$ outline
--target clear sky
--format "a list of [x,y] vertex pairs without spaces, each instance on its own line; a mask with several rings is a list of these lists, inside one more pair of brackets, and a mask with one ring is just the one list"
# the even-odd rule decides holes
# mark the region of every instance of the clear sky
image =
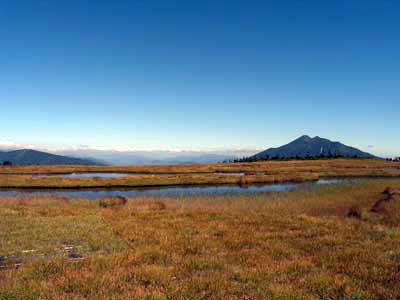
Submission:
[[154,149],[261,148],[283,144],[303,134],[317,135],[360,147],[374,153],[400,153],[400,123],[399,119],[400,85],[400,1],[205,1],[45,1],[1,0],[0,5],[0,67],[1,141],[58,147],[82,145],[113,148]]

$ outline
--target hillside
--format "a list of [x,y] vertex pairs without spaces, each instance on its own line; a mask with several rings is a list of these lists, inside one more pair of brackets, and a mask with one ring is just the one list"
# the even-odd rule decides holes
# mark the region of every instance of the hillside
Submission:
[[5,151],[0,152],[0,162],[1,164],[6,161],[10,162],[14,165],[101,165],[103,164],[93,159],[86,159],[57,155],[39,151],[27,149],[19,150],[4,152]]
[[311,138],[310,136],[305,135],[285,145],[277,148],[270,148],[255,155],[244,159],[247,161],[262,160],[285,159],[302,159],[325,158],[345,157],[352,158],[377,158],[373,155],[362,151],[356,148],[345,145],[339,142],[331,141],[327,139],[318,137]]

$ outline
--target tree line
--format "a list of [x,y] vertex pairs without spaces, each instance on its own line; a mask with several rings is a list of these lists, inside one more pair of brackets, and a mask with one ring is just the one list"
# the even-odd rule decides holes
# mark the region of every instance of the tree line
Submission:
[[400,162],[400,157],[396,157],[394,158],[388,158],[385,160],[395,162]]
[[260,157],[254,156],[238,158],[224,161],[224,162],[229,163],[255,162],[264,161],[278,161],[299,160],[314,160],[329,159],[350,158],[358,159],[362,158],[364,158],[357,155],[350,156],[346,156],[338,154],[330,154],[326,155],[322,154],[321,155],[311,156],[313,155],[299,156],[300,155],[286,157],[274,156],[264,155],[266,156]]

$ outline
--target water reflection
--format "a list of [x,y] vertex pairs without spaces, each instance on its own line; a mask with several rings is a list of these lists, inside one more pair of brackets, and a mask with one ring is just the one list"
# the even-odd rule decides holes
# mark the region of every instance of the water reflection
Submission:
[[174,197],[197,196],[215,196],[228,195],[249,194],[275,192],[284,192],[296,189],[311,189],[323,185],[335,185],[350,184],[364,179],[333,179],[331,180],[321,180],[313,182],[301,183],[276,184],[243,186],[233,185],[207,186],[186,186],[164,187],[117,189],[87,189],[71,190],[65,189],[47,190],[43,189],[25,190],[18,190],[0,189],[0,196],[33,196],[54,195],[63,196],[71,198],[80,198],[95,199],[100,197],[121,196],[132,198],[137,197]]

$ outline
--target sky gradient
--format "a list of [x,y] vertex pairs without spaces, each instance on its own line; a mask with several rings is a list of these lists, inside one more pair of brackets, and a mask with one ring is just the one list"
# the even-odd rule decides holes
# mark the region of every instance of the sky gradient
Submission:
[[149,150],[162,149],[202,150],[206,149],[263,148],[284,144],[303,134],[317,135],[349,144],[379,155],[400,155],[400,124],[399,120],[400,88],[400,2],[396,1],[96,1],[5,1],[0,1],[0,102],[2,109],[0,142],[51,147],[82,147]]

